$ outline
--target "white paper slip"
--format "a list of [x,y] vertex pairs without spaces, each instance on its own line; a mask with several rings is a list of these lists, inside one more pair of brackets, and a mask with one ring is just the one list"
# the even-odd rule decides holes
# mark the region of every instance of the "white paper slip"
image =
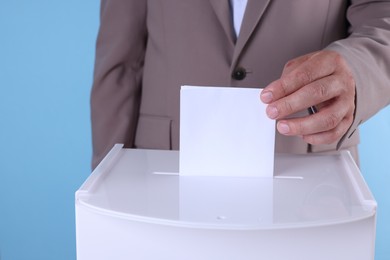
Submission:
[[275,132],[275,121],[268,118],[265,112],[266,105],[260,101],[260,95],[261,89],[224,87],[182,86],[181,92],[180,111],[180,175],[219,176],[250,176],[273,177]]

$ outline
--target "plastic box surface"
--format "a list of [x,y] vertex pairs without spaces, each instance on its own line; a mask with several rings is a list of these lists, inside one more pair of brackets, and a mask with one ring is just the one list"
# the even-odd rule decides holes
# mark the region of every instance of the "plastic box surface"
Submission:
[[370,260],[374,260],[376,212],[376,203],[351,156],[346,152],[310,155],[277,155],[275,159],[275,178],[237,177],[188,177],[178,176],[179,162],[179,153],[175,151],[141,150],[123,149],[121,145],[116,145],[76,193],[76,220],[77,260],[120,260],[124,259],[149,260],[155,259],[188,260],[270,259],[275,260]]

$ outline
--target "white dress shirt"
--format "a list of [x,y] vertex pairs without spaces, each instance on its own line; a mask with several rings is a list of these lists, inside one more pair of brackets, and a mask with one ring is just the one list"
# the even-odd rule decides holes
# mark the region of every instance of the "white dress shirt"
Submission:
[[234,28],[236,35],[236,37],[238,37],[240,30],[243,18],[248,0],[230,0],[230,2],[232,10],[233,22]]

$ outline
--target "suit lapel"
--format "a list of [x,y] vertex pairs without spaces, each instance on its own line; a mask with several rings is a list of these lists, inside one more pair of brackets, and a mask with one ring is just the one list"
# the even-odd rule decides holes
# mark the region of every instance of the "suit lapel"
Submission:
[[229,40],[230,44],[234,45],[235,39],[235,37],[232,22],[232,16],[231,14],[229,0],[209,0],[219,21]]
[[235,48],[233,57],[232,68],[234,68],[241,53],[260,20],[266,9],[270,1],[271,0],[248,0],[248,1],[244,17],[242,23],[239,36],[237,40]]

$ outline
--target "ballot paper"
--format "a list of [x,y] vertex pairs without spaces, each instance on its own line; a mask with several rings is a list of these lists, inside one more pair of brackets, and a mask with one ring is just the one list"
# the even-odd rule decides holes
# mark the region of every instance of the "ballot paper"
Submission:
[[186,176],[248,176],[273,177],[274,159],[275,127],[275,121],[268,118],[265,112],[266,105],[260,101],[261,89],[256,88],[188,86],[182,86],[180,97],[180,175]]

